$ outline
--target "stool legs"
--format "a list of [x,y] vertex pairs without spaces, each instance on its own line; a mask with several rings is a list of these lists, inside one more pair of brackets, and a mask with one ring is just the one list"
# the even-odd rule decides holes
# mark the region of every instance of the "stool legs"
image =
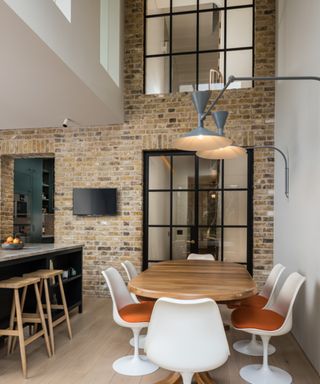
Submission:
[[51,351],[49,339],[47,331],[46,323],[44,313],[43,311],[41,299],[37,284],[34,284],[35,294],[36,294],[37,306],[38,308],[42,326],[44,331],[44,335],[46,346],[47,352],[49,357],[51,357],[52,356]]
[[53,328],[52,313],[50,297],[48,284],[48,280],[43,278],[44,284],[45,297],[47,314],[49,333],[51,345],[51,349],[53,354],[55,353],[54,338]]
[[[14,328],[14,322],[16,309],[15,304],[15,297],[13,293],[13,295],[12,304],[10,318],[9,326],[9,330],[13,330]],[[13,336],[8,336],[7,354],[9,355],[11,352],[12,345],[13,340]]]
[[63,305],[64,312],[66,320],[69,337],[71,340],[72,338],[72,334],[70,321],[68,309],[64,291],[64,289],[62,279],[60,274],[58,277],[61,297]]
[[23,374],[26,379],[27,376],[27,367],[26,356],[24,339],[23,328],[23,324],[21,310],[19,293],[18,289],[14,289],[14,293],[16,312],[17,324],[18,334],[20,349],[21,361]]

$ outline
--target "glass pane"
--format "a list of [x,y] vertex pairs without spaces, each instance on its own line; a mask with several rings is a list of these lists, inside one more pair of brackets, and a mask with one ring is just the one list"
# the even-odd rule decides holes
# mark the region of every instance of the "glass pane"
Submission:
[[199,225],[203,225],[212,226],[221,225],[221,193],[214,191],[200,191],[199,194]]
[[147,0],[147,4],[146,9],[147,15],[161,14],[170,12],[170,0],[163,0],[159,1],[151,0]]
[[235,159],[225,160],[224,163],[224,184],[225,188],[247,188],[247,156],[241,156]]
[[146,94],[156,94],[169,93],[169,57],[158,57],[154,58],[146,58],[146,78],[145,80],[146,84]]
[[188,52],[196,50],[196,25],[197,21],[196,14],[188,14],[184,15],[176,15],[172,17],[172,52]]
[[[252,76],[252,50],[243,50],[239,51],[235,51],[227,52],[227,78],[232,75],[237,76]],[[248,88],[252,87],[252,81],[235,81],[229,88]]]
[[207,9],[214,9],[224,7],[224,0],[216,0],[215,2],[207,0],[199,0],[199,8],[200,10]]
[[192,154],[192,156],[173,156],[173,189],[195,189],[195,158]]
[[210,189],[219,188],[220,170],[220,161],[218,160],[211,160],[203,159],[199,158],[199,189]]
[[149,192],[149,225],[170,225],[170,192]]
[[199,46],[200,50],[204,50],[221,49],[224,47],[224,41],[221,34],[222,33],[221,28],[221,20],[223,20],[224,15],[223,11],[217,11],[213,12],[207,12],[199,14]]
[[173,225],[194,225],[194,206],[195,192],[173,192],[173,204],[172,217]]
[[252,46],[253,24],[253,11],[251,7],[249,8],[237,9],[227,10],[227,48],[232,48],[245,47]]
[[149,158],[149,189],[170,189],[170,157],[166,156],[153,156]]
[[172,231],[172,255],[173,259],[186,259],[187,257],[190,252],[190,228],[173,228]]
[[251,5],[253,4],[253,0],[227,0],[227,6],[229,7],[234,6],[247,5]]
[[148,252],[149,260],[168,260],[170,257],[170,228],[157,228],[151,227],[153,228],[149,228],[149,237]]
[[146,55],[161,54],[165,54],[170,52],[170,24],[169,17],[156,17],[152,18],[146,18]]
[[197,6],[197,0],[172,0],[172,8],[173,12],[177,12],[188,11],[196,10]]
[[173,87],[173,92],[191,92],[195,89],[196,79],[196,55],[179,55],[172,57]]
[[199,252],[197,253],[210,253],[214,256],[216,260],[221,260],[221,232],[220,228],[216,228],[212,227],[210,228],[199,228]]
[[[224,55],[223,51],[218,53],[203,53],[199,54],[199,81],[198,90],[209,90],[209,73],[210,69],[214,69],[219,70],[222,75],[223,79],[224,66]],[[218,90],[224,88],[223,80],[216,78],[211,85],[211,90]]]
[[224,196],[224,225],[247,225],[247,192],[243,191],[225,191]]
[[243,228],[224,228],[224,261],[235,262],[247,262],[247,230]]

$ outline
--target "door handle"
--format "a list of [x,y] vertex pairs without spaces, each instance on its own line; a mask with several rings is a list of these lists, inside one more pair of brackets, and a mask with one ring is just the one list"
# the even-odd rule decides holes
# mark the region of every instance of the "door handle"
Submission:
[[195,240],[187,240],[186,242],[191,244],[195,244]]

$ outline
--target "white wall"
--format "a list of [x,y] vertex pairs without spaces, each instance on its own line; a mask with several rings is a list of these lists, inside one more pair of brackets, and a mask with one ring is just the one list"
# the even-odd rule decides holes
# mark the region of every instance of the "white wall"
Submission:
[[11,7],[14,11],[45,43],[86,85],[89,89],[97,95],[118,117],[118,122],[122,122],[123,118],[122,91],[122,87],[116,84],[100,62],[100,0],[80,0],[72,1],[71,16],[71,21],[70,23],[57,6],[53,0],[30,0],[26,1],[14,0],[4,0],[7,5]]
[[[275,137],[276,145],[288,152],[290,161],[290,197],[288,201],[284,196],[284,177],[283,163],[281,158],[276,158],[275,209],[275,262],[280,262],[287,266],[289,272],[298,271],[307,277],[306,284],[299,296],[294,313],[294,334],[298,341],[316,369],[320,373],[320,251],[319,243],[320,229],[320,83],[308,81],[296,82],[278,82],[276,88],[276,126]],[[319,48],[320,26],[319,20],[320,8],[320,0],[278,0],[277,41],[277,71],[279,75],[315,75],[320,76],[320,52]]]

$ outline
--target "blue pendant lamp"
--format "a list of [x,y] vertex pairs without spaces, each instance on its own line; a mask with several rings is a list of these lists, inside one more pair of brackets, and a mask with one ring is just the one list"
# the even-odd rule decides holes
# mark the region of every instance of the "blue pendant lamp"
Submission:
[[[202,151],[222,148],[232,144],[232,141],[224,136],[223,129],[228,113],[224,112],[216,118],[219,120],[221,128],[220,129],[217,123],[218,130],[216,133],[203,127],[203,122],[205,117],[204,112],[211,95],[211,91],[197,91],[192,93],[192,100],[198,114],[198,126],[194,129],[174,141],[173,146],[178,149],[190,151]],[[222,112],[213,112],[217,114]]]

